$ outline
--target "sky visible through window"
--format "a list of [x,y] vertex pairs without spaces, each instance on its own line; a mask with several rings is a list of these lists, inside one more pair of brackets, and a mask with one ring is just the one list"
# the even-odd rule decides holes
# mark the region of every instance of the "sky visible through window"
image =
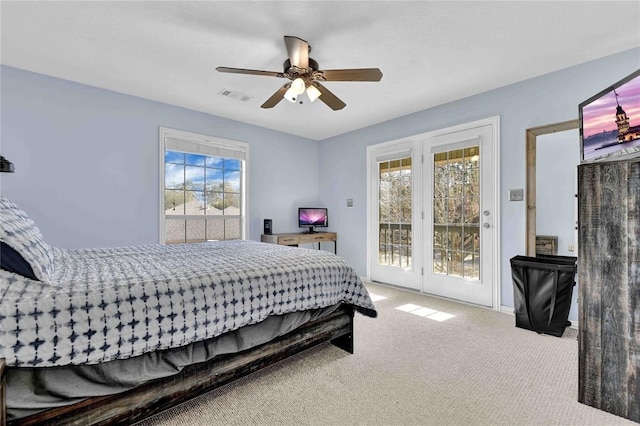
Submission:
[[165,151],[165,189],[171,189],[190,190],[197,199],[204,202],[205,191],[218,191],[240,193],[240,177],[241,161],[236,159],[230,159],[171,151]]

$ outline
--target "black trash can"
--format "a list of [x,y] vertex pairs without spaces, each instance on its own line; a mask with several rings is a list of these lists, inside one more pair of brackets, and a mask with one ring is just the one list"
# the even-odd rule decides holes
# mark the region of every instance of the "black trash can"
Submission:
[[561,337],[567,325],[571,325],[568,318],[577,268],[577,257],[541,255],[537,257],[515,256],[510,260],[512,273],[514,297],[514,311],[516,319],[516,327]]

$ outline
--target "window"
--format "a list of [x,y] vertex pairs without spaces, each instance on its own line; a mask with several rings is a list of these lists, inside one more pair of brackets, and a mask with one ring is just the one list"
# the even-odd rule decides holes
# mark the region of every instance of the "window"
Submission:
[[167,244],[216,240],[243,239],[246,234],[245,226],[246,198],[246,159],[248,155],[248,146],[244,143],[226,140],[174,130],[161,128],[160,138],[162,157],[161,198],[162,202],[160,240]]
[[395,266],[408,268],[412,266],[412,161],[411,156],[387,161],[378,162],[379,234],[379,248],[378,261],[380,265]]
[[433,224],[434,229],[433,242],[433,273],[452,275],[478,280],[480,276],[480,234],[479,230],[480,202],[479,146],[434,153]]

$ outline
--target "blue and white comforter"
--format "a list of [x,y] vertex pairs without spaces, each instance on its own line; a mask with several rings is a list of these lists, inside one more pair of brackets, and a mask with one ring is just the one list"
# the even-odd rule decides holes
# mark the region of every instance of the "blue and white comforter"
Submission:
[[47,282],[35,281],[0,269],[0,354],[9,366],[37,367],[88,364],[132,357],[147,352],[179,346],[213,337],[263,320],[269,316],[328,306],[341,302],[352,304],[363,314],[376,317],[376,310],[362,282],[346,261],[328,252],[238,240],[178,245],[155,245],[102,249],[75,250],[54,248],[52,278]]

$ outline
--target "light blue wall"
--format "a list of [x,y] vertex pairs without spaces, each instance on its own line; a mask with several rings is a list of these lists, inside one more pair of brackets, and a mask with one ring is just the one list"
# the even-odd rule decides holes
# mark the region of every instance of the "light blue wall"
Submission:
[[319,153],[318,142],[210,115],[8,67],[2,65],[0,69],[1,97],[1,153],[15,164],[16,173],[0,175],[0,192],[30,214],[40,228],[46,241],[55,246],[74,248],[149,244],[158,242],[159,216],[159,126],[167,127],[250,143],[249,192],[249,239],[260,240],[263,218],[273,218],[276,232],[297,231],[297,206],[314,205],[319,202]]
[[[338,252],[352,264],[360,275],[366,275],[366,146],[498,115],[501,119],[501,224],[501,299],[503,305],[513,306],[509,258],[525,252],[525,203],[506,201],[508,188],[525,188],[525,129],[577,118],[577,104],[640,67],[640,48],[625,52],[402,117],[316,143],[310,140],[193,111],[6,67],[0,67],[1,91],[0,152],[16,164],[16,174],[0,176],[0,193],[15,201],[32,215],[51,244],[66,247],[88,247],[154,243],[158,241],[158,127],[163,126],[251,143],[250,182],[249,239],[259,239],[263,218],[273,218],[275,232],[297,231],[296,207],[302,205],[323,205],[329,208],[331,229],[339,233]],[[346,207],[347,198],[354,199],[354,207]]]
[[[410,136],[494,116],[500,116],[500,169],[501,179],[500,186],[501,206],[500,211],[501,253],[500,257],[501,267],[500,281],[502,305],[513,307],[513,294],[509,259],[515,255],[525,253],[525,202],[507,202],[507,190],[525,188],[525,130],[530,128],[578,118],[578,104],[640,67],[640,47],[607,57],[422,111],[322,141],[320,149],[320,190],[322,201],[332,212],[333,229],[339,233],[339,253],[353,265],[361,276],[366,274],[366,146]],[[355,205],[351,208],[346,207],[346,198],[353,198]],[[378,107],[385,108],[383,99]]]

